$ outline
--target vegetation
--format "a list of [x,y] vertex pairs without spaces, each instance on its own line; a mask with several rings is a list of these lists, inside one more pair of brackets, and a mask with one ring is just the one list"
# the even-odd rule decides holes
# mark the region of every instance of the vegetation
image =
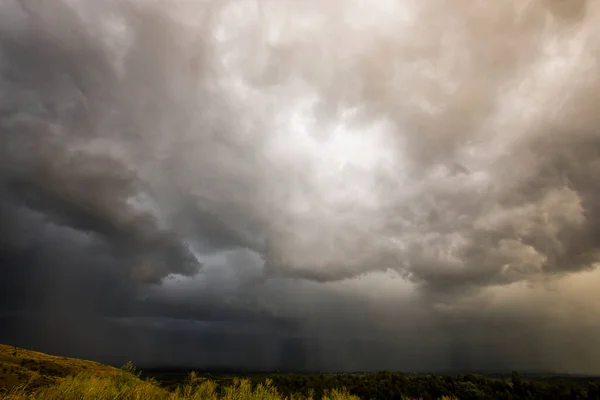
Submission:
[[70,376],[74,376],[86,371],[96,376],[113,377],[120,371],[116,368],[92,361],[54,356],[38,352],[0,344],[0,390],[6,390],[18,386],[26,384],[31,388],[50,385],[56,383],[62,378]]
[[244,400],[248,399],[287,400],[313,399],[332,400],[389,399],[405,400],[410,399],[462,399],[591,399],[600,400],[600,380],[582,383],[575,380],[539,380],[521,377],[516,371],[508,378],[495,378],[472,375],[445,376],[427,375],[408,375],[392,372],[382,372],[371,374],[345,374],[325,375],[285,374],[256,376],[243,378],[229,376],[203,377],[193,372],[188,374],[183,381],[171,382],[146,376],[137,371],[132,363],[128,363],[120,369],[89,361],[52,356],[27,350],[0,345],[0,399],[17,400],[124,399],[169,399]]
[[[325,398],[327,393],[333,390],[342,390],[349,394],[365,400],[376,399],[450,399],[468,400],[473,399],[600,399],[600,381],[580,378],[534,377],[522,377],[515,371],[508,377],[487,377],[468,374],[453,376],[419,375],[407,375],[395,372],[379,372],[371,374],[338,374],[324,375],[288,374],[255,376],[249,379],[252,385],[259,385],[269,381],[283,397],[300,396],[306,398],[310,397],[316,399]],[[217,387],[227,387],[235,378],[224,376],[211,378]],[[177,383],[171,376],[171,380],[159,379],[164,387],[173,388],[177,387]]]
[[[84,399],[107,400],[111,399],[130,400],[157,400],[161,399],[176,400],[215,400],[219,399],[238,400],[258,400],[309,399],[313,397],[297,396],[285,397],[278,393],[271,381],[255,385],[248,379],[235,378],[226,386],[219,387],[214,381],[197,377],[193,372],[189,374],[187,381],[170,392],[162,387],[153,379],[141,379],[132,364],[128,363],[115,376],[98,375],[88,372],[81,373],[75,376],[67,376],[47,386],[32,388],[26,383],[13,388],[0,395],[3,400],[67,400]],[[322,400],[359,400],[357,396],[353,396],[342,390],[329,390],[323,395]]]

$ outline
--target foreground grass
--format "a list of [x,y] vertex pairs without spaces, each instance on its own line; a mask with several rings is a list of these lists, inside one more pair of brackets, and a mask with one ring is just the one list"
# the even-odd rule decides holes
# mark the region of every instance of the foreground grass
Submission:
[[[114,376],[98,375],[88,372],[81,373],[75,376],[69,376],[58,379],[55,383],[42,387],[32,387],[27,383],[15,387],[3,394],[0,393],[0,399],[9,400],[82,400],[86,399],[103,400],[156,400],[160,399],[177,400],[312,400],[313,396],[292,395],[287,397],[280,394],[270,380],[254,386],[249,379],[234,379],[231,385],[224,387],[218,394],[218,384],[214,381],[197,377],[196,373],[191,373],[185,383],[179,386],[172,392],[160,387],[154,379],[142,380],[130,363]],[[359,396],[354,396],[343,390],[332,389],[324,393],[322,400],[360,400]],[[453,400],[444,396],[441,400]]]
[[[217,392],[217,384],[209,380],[198,379],[194,374],[190,375],[187,382],[172,392],[162,389],[154,380],[142,380],[137,376],[125,371],[112,378],[84,373],[71,377],[65,377],[53,385],[30,390],[26,384],[15,388],[0,397],[6,400],[60,400],[89,399],[106,400],[110,399],[137,400],[171,399],[176,400],[215,400],[219,399],[236,400],[252,400],[256,399],[275,400],[282,400],[286,398],[281,396],[270,382],[253,387],[250,381],[246,379],[235,380],[231,386],[225,388],[220,396]],[[350,395],[343,391],[332,390],[323,397],[324,400],[359,400],[358,397]],[[301,396],[292,396],[289,400],[301,400]]]

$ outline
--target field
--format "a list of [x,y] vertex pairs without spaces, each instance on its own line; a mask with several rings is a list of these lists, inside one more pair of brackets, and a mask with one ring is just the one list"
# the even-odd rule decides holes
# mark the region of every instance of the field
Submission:
[[368,374],[274,374],[261,373],[246,375],[240,373],[214,372],[191,372],[180,370],[150,370],[144,373],[137,370],[131,362],[119,369],[91,361],[55,356],[0,344],[0,399],[12,400],[107,399],[195,399],[226,400],[263,399],[275,400],[292,399],[356,400],[363,399],[448,399],[591,399],[600,400],[600,378],[564,376],[522,376],[515,372],[505,376],[486,376],[469,374],[440,376],[383,372]]

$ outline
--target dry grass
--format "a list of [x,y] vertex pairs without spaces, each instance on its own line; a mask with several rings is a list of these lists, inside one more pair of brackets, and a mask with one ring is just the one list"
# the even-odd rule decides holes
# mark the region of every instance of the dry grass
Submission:
[[[114,378],[96,376],[85,373],[72,377],[63,378],[51,386],[38,388],[32,391],[27,386],[15,387],[9,392],[0,397],[6,400],[79,400],[84,399],[107,400],[111,399],[128,400],[156,400],[160,399],[177,400],[218,400],[222,399],[231,400],[285,400],[270,383],[259,385],[253,388],[249,380],[244,379],[236,380],[232,386],[225,388],[223,395],[219,396],[216,391],[216,384],[210,380],[196,381],[192,380],[181,386],[174,392],[169,392],[159,387],[155,382],[140,380],[137,376],[124,372]],[[330,391],[323,400],[360,400],[356,397],[340,391]],[[293,400],[301,400],[296,395]]]
[[0,344],[0,390],[9,390],[15,387],[25,385],[31,388],[33,387],[46,386],[53,383],[57,383],[60,378],[76,375],[86,371],[97,376],[115,377],[120,371],[116,368],[95,362],[79,359],[53,356],[47,354],[6,345]]
[[[157,399],[180,400],[311,400],[312,396],[306,397],[298,395],[286,398],[279,393],[269,380],[254,387],[249,379],[235,379],[232,385],[224,388],[223,393],[218,394],[216,382],[198,376],[192,372],[184,384],[171,391],[161,388],[155,380],[142,380],[131,363],[119,369],[90,361],[53,356],[23,349],[16,349],[12,346],[0,345],[0,399],[9,400],[82,400],[88,399],[101,400],[153,400]],[[324,395],[323,400],[360,400],[357,396],[351,395],[344,391],[332,390]]]

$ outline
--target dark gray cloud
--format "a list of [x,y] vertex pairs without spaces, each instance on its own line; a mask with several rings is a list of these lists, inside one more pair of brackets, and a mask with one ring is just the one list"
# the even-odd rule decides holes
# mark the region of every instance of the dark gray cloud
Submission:
[[[148,363],[194,363],[219,365],[345,369],[390,368],[426,369],[523,368],[599,372],[597,361],[600,304],[594,294],[600,260],[600,132],[599,5],[594,1],[469,2],[452,4],[381,1],[367,6],[358,1],[221,1],[63,0],[52,2],[10,0],[0,4],[0,256],[0,317],[4,321],[0,339],[112,361],[133,357]],[[57,333],[67,325],[73,336]]]

